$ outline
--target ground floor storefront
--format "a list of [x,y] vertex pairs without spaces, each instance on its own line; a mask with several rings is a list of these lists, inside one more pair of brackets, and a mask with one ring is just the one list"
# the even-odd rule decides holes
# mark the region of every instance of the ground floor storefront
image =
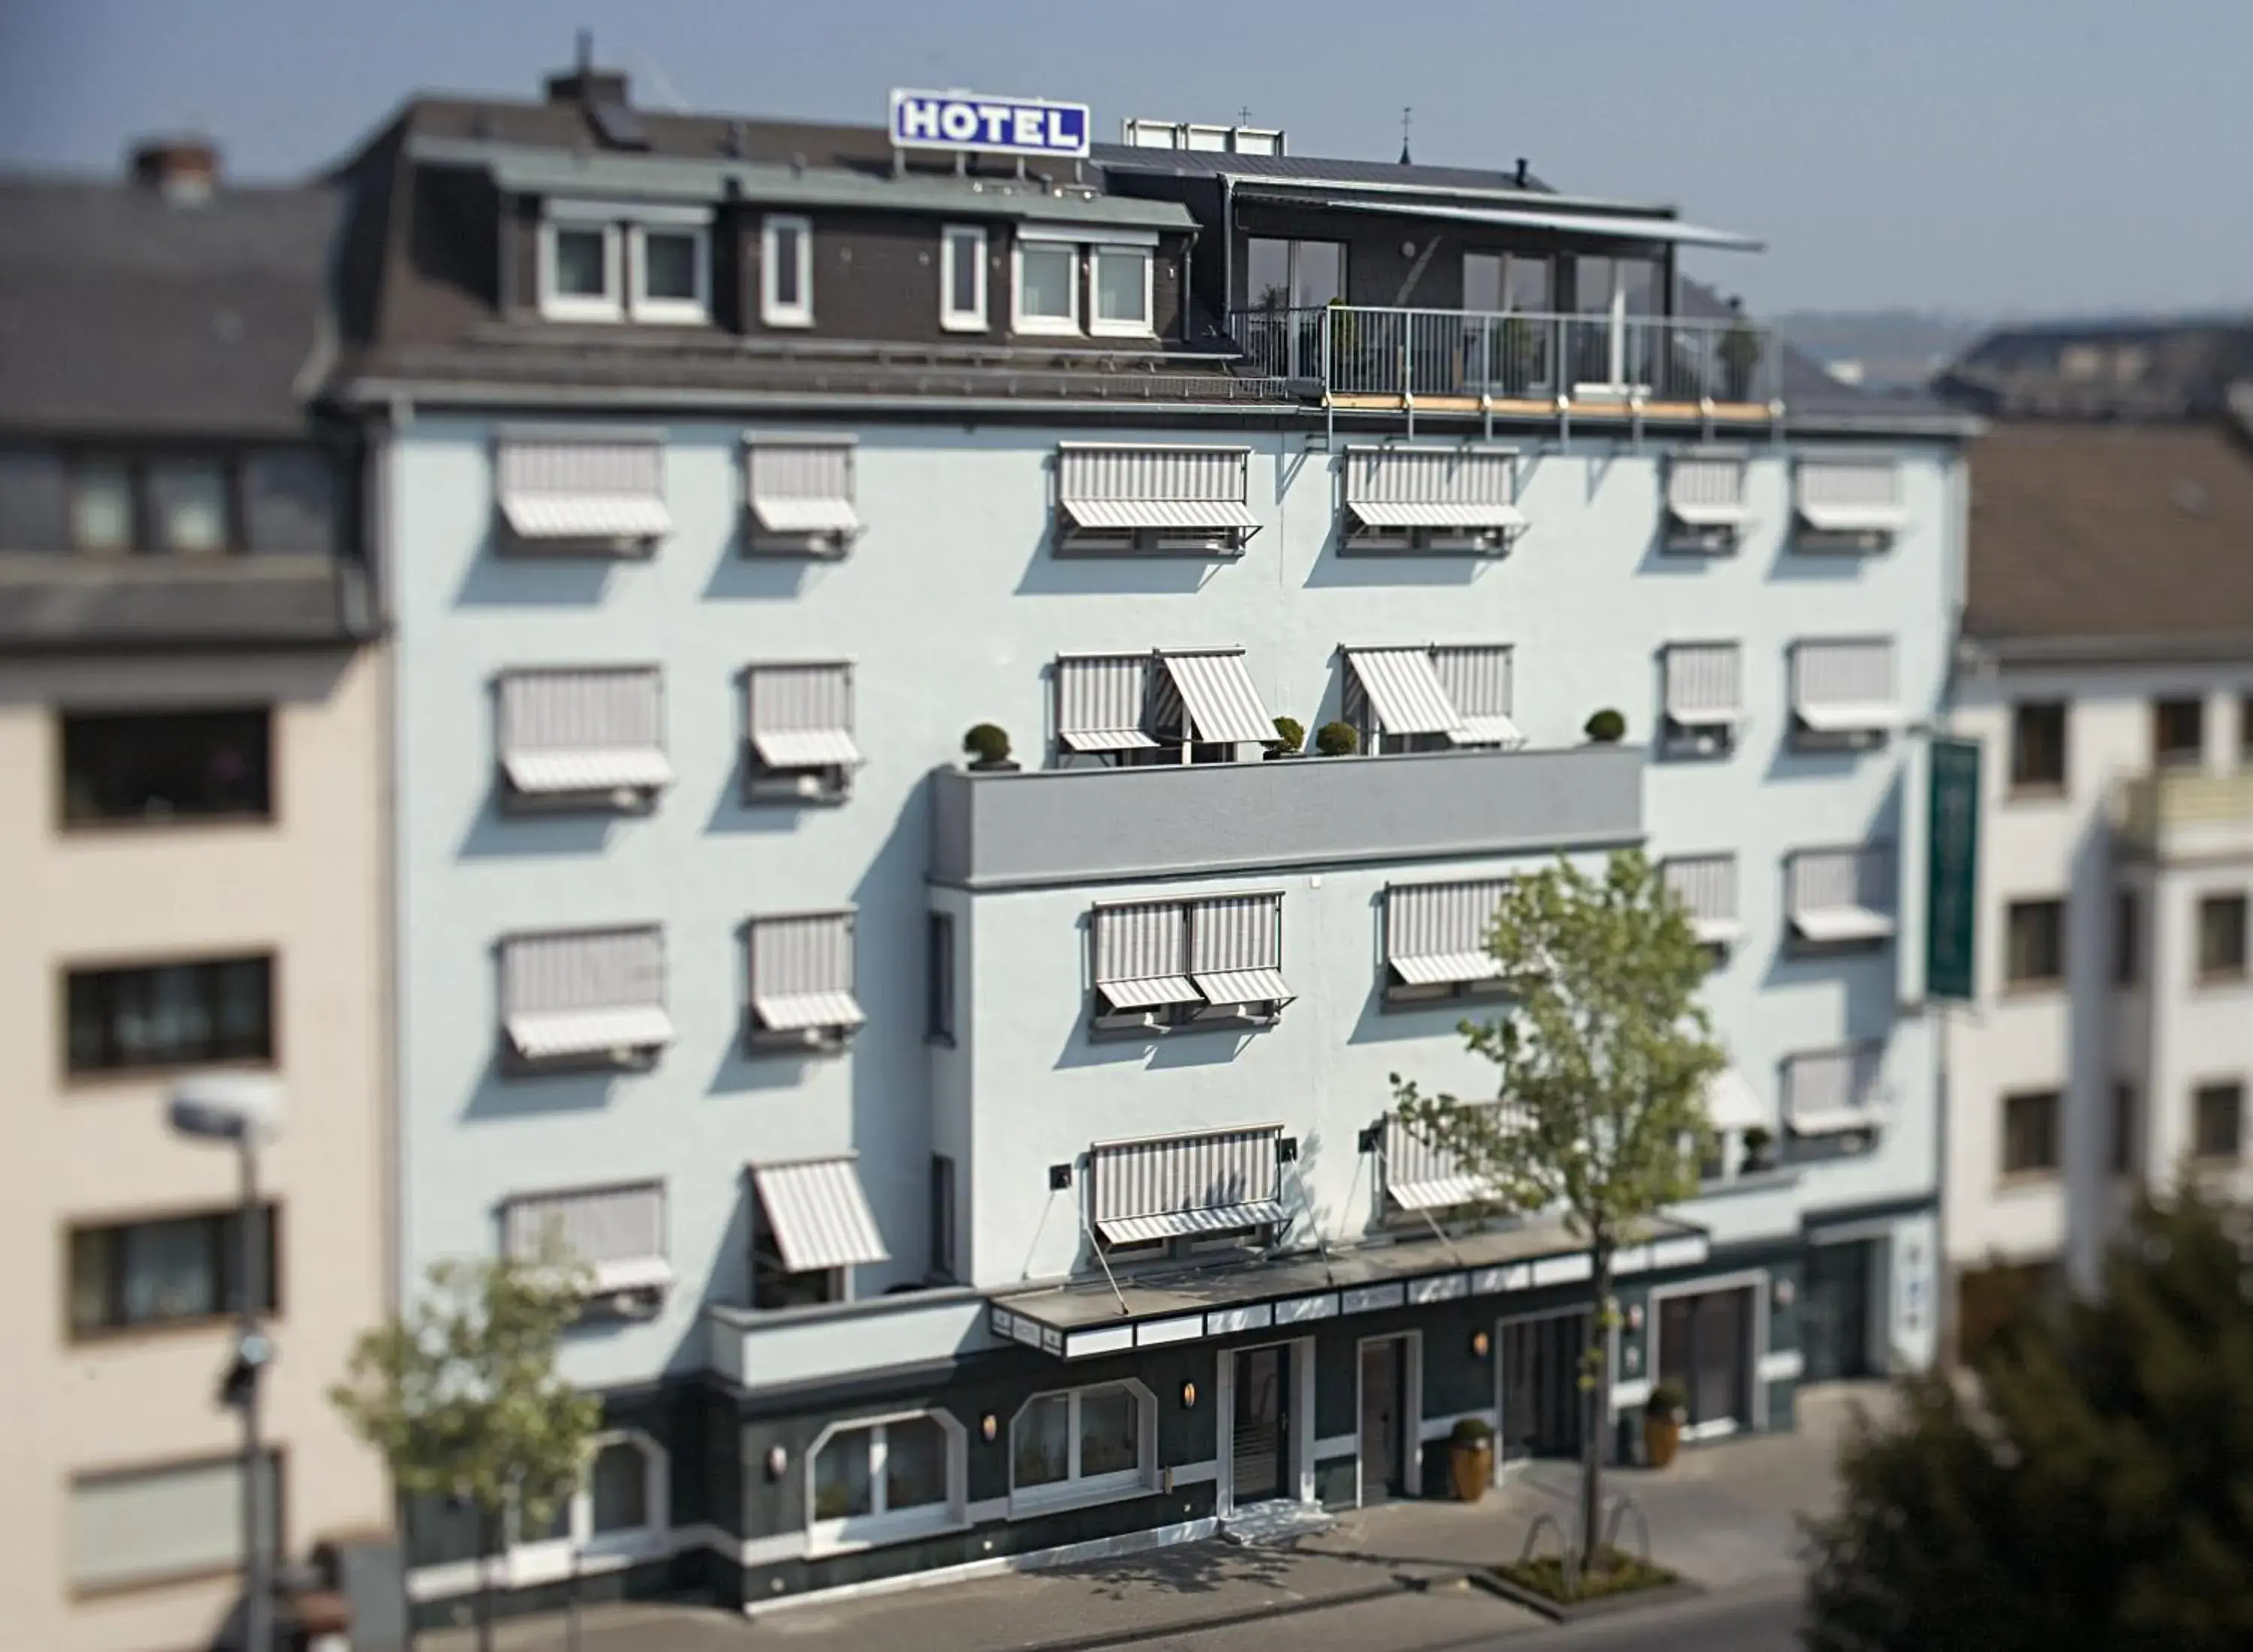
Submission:
[[[1578,1454],[1590,1423],[1579,1377],[1591,1321],[1588,1258],[1560,1229],[1519,1227],[1205,1272],[1097,1281],[979,1299],[973,1345],[948,1355],[778,1384],[711,1370],[606,1398],[605,1446],[589,1490],[546,1537],[514,1534],[494,1579],[513,1612],[582,1600],[694,1592],[755,1612],[800,1599],[1102,1557],[1210,1535],[1238,1519],[1448,1494],[1450,1438],[1466,1418],[1491,1429],[1505,1477],[1521,1461]],[[1618,1463],[1638,1460],[1641,1409],[1661,1378],[1683,1390],[1691,1440],[1792,1426],[1799,1384],[1879,1370],[1887,1362],[1888,1229],[1869,1222],[1809,1228],[1761,1244],[1718,1247],[1698,1228],[1673,1223],[1620,1257],[1608,1344],[1611,1403],[1605,1450]],[[437,1510],[413,1522],[412,1587],[422,1621],[459,1621],[478,1578]]]

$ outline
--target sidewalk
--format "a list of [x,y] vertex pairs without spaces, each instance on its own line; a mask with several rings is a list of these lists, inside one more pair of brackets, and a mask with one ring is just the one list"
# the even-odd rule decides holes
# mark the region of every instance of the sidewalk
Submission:
[[[1182,1648],[1205,1652],[1294,1652],[1311,1641],[1371,1652],[1399,1652],[1538,1628],[1543,1621],[1461,1581],[1466,1570],[1516,1557],[1536,1518],[1546,1512],[1570,1529],[1578,1484],[1573,1464],[1545,1461],[1518,1471],[1476,1505],[1409,1502],[1345,1513],[1333,1530],[1286,1550],[1245,1549],[1217,1542],[1185,1544],[1125,1558],[847,1600],[811,1602],[749,1621],[731,1614],[671,1605],[590,1608],[582,1618],[577,1652],[741,1652],[761,1647],[799,1652],[858,1652],[900,1645],[923,1652],[1092,1652],[1113,1647]],[[1607,1491],[1629,1495],[1648,1520],[1653,1557],[1710,1590],[1780,1585],[1803,1570],[1797,1515],[1826,1511],[1836,1492],[1831,1465],[1854,1406],[1880,1409],[1884,1392],[1875,1385],[1851,1385],[1803,1394],[1798,1431],[1688,1449],[1667,1471],[1608,1470]],[[561,1616],[506,1623],[496,1638],[501,1652],[569,1652]],[[421,1652],[471,1652],[471,1635],[455,1631],[422,1636]],[[1637,1546],[1631,1520],[1622,1540]]]

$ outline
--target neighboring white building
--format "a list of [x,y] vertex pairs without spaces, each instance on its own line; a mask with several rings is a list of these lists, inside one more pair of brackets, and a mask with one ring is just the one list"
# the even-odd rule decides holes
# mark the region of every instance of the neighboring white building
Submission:
[[2093,1280],[2098,1254],[2138,1183],[2165,1185],[2186,1165],[2244,1182],[2253,1059],[2253,977],[2248,977],[2248,905],[2253,895],[2253,454],[2243,432],[2195,426],[2001,426],[1973,444],[1969,603],[1954,687],[1953,727],[1984,751],[1977,915],[1979,957],[1976,1000],[1950,1013],[1945,1052],[1948,1129],[1944,1221],[1959,1342],[1977,1342],[1998,1311],[1998,1268],[2040,1277],[2076,1262]]
[[[1418,1486],[1424,1448],[1465,1415],[1498,1421],[1510,1454],[1572,1449],[1581,1251],[1553,1222],[1451,1222],[1461,1179],[1387,1119],[1390,1073],[1484,1088],[1455,1024],[1492,1006],[1480,944],[1498,879],[1635,843],[1667,860],[1723,958],[1707,994],[1735,1065],[1715,1097],[1726,1168],[1623,1272],[1616,1402],[1680,1377],[1701,1433],[1789,1425],[1800,1380],[1929,1361],[1935,1349],[1936,1044],[1921,1006],[1923,733],[1940,708],[1963,503],[1958,422],[1930,408],[1854,400],[1674,275],[1676,247],[1734,239],[1485,172],[1101,146],[1089,162],[896,159],[883,132],[643,115],[617,77],[582,70],[535,104],[416,102],[348,169],[368,224],[336,390],[373,422],[385,613],[394,629],[401,1265],[529,1243],[553,1223],[597,1265],[600,1298],[566,1351],[569,1376],[604,1393],[610,1436],[567,1530],[514,1533],[504,1579],[528,1600],[575,1563],[629,1590],[702,1587],[747,1606],[901,1573],[1181,1538],[1257,1502],[1352,1503]],[[415,1598],[436,1618],[475,1583],[459,1522],[425,1508],[409,1523]],[[1368,756],[1262,759],[1278,717],[1352,723]],[[966,728],[1005,728],[1021,768],[961,765]],[[1601,708],[1625,713],[1628,742],[1593,747],[1581,730]]]

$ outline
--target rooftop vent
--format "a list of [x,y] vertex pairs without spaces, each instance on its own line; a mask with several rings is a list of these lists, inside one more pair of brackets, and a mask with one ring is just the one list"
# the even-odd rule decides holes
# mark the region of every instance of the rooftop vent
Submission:
[[551,104],[579,104],[600,143],[606,148],[638,150],[649,148],[646,129],[630,106],[628,78],[623,71],[597,69],[593,66],[591,32],[582,30],[577,36],[577,61],[571,71],[548,76],[545,82],[546,100]]
[[1183,150],[1280,157],[1288,152],[1283,129],[1127,118],[1123,122],[1122,143],[1131,147]]
[[160,192],[166,199],[179,204],[196,204],[208,199],[217,185],[220,165],[220,152],[213,141],[198,136],[174,136],[146,139],[136,143],[129,155],[129,175],[137,185]]

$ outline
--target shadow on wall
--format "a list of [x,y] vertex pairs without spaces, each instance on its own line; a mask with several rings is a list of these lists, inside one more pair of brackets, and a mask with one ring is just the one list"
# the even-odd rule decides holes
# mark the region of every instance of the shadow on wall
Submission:
[[[502,1035],[495,1029],[496,1048],[463,1109],[463,1119],[484,1121],[596,1110],[608,1106],[614,1085],[625,1075],[606,1070],[518,1076],[506,1071],[497,1044]],[[659,1060],[679,1059],[675,1052],[668,1051]]]
[[868,1021],[850,1055],[848,1140],[861,1154],[866,1190],[892,1260],[889,1268],[864,1268],[856,1286],[872,1294],[897,1281],[922,1279],[925,1271],[932,1141],[929,1052],[924,1045],[928,843],[931,783],[927,777],[910,789],[849,894],[857,911],[854,948],[855,995]]
[[464,861],[496,857],[596,856],[604,852],[613,830],[631,825],[638,817],[602,812],[545,815],[509,815],[499,804],[501,780],[495,774],[457,849],[457,859]]
[[[591,606],[603,602],[614,571],[626,575],[645,559],[594,555],[563,555],[501,552],[499,534],[490,532],[468,566],[453,601],[456,607],[502,606],[516,607]],[[665,554],[661,541],[652,554]]]
[[[701,596],[708,601],[791,601],[806,595],[830,569],[823,559],[747,554],[743,527],[739,513],[736,526],[715,564]],[[847,557],[867,554],[858,540],[847,550]]]
[[[694,1311],[683,1323],[680,1336],[666,1362],[668,1370],[697,1371],[711,1365],[710,1330],[706,1310],[714,1306],[748,1307],[750,1301],[750,1271],[751,1185],[748,1172],[738,1170],[733,1178],[734,1194],[728,1217],[716,1234],[710,1252],[696,1258],[674,1251],[672,1258],[675,1272],[674,1293],[680,1296],[694,1290]],[[676,1474],[686,1459],[677,1450],[673,1458]],[[691,1446],[692,1455],[701,1455],[701,1447]]]

